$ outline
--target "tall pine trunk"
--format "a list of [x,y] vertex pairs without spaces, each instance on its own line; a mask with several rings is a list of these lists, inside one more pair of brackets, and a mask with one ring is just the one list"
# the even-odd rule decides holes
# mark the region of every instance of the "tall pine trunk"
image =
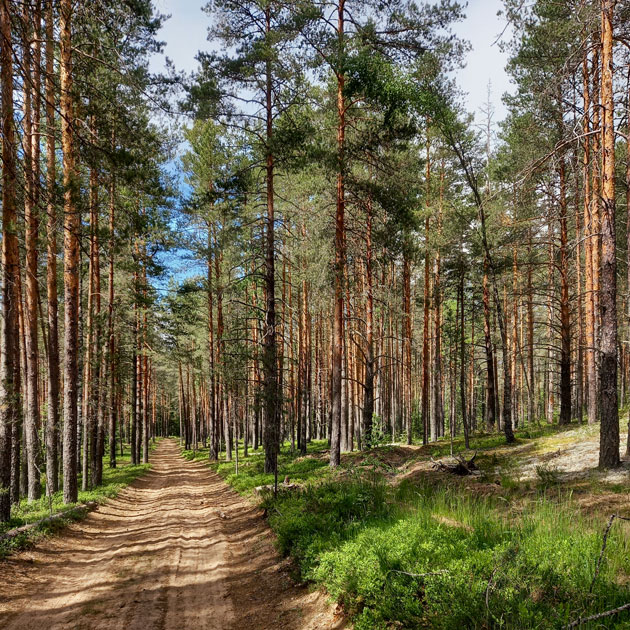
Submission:
[[79,246],[80,218],[76,200],[78,189],[78,177],[75,163],[73,129],[74,121],[74,108],[72,92],[72,0],[60,0],[60,80],[61,92],[60,111],[62,122],[63,176],[64,196],[64,376],[63,494],[65,503],[77,502],[77,439],[78,399],[79,307]]
[[[266,212],[265,275],[265,327],[263,337],[263,355],[265,422],[264,433],[265,457],[264,471],[268,473],[273,472],[275,477],[275,484],[277,487],[277,464],[279,445],[280,416],[278,382],[278,357],[276,335],[275,272],[275,231],[274,198],[274,158],[271,144],[273,140],[273,107],[272,98],[273,94],[271,60],[266,62],[266,85],[265,89],[266,109]],[[268,4],[265,11],[265,34],[269,35],[271,28],[270,6]]]
[[19,275],[19,247],[17,231],[16,180],[16,165],[13,96],[13,57],[11,15],[11,1],[0,0],[0,32],[3,44],[0,48],[0,78],[2,93],[2,222],[2,268],[3,272],[2,293],[3,316],[2,320],[2,347],[0,355],[0,521],[7,521],[10,517],[10,498],[13,428],[17,421],[20,403],[19,394],[18,304],[20,299],[17,291]]
[[[115,201],[116,185],[115,176],[112,172],[110,176],[109,221],[109,257],[108,280],[108,326],[107,349],[109,376],[109,398],[108,421],[109,445],[109,468],[116,468],[116,428],[117,424],[116,387],[115,352],[114,309],[115,288],[114,283],[115,239]],[[112,135],[112,145],[114,145],[114,139]]]
[[[330,466],[335,467],[340,464],[342,410],[342,376],[344,325],[343,315],[344,303],[343,294],[345,255],[345,161],[346,104],[344,95],[345,77],[343,69],[337,68],[337,176],[335,230],[334,285],[333,326],[332,330],[331,405]],[[345,45],[345,0],[338,0],[337,9],[337,26],[339,65],[340,67]]]
[[26,252],[24,336],[25,340],[25,387],[26,401],[24,419],[25,450],[27,474],[27,492],[29,501],[37,500],[41,492],[40,477],[37,462],[39,447],[38,429],[39,425],[39,407],[38,394],[39,390],[38,313],[38,240],[39,216],[35,190],[39,188],[38,161],[39,131],[34,123],[34,100],[36,110],[39,103],[39,90],[36,78],[39,74],[39,68],[35,67],[32,51],[32,41],[39,38],[39,27],[33,24],[39,13],[37,8],[34,12],[26,1],[23,7],[23,70],[25,74],[23,89],[24,96],[23,101],[24,115],[23,120],[24,180],[25,248]]
[[602,0],[602,79],[601,102],[603,113],[602,205],[601,226],[602,239],[601,256],[601,293],[600,297],[601,329],[600,396],[601,420],[599,465],[603,468],[611,468],[619,466],[619,425],[617,379],[618,330],[616,298],[617,280],[615,217],[615,147],[614,124],[613,61],[613,24],[614,0]]
[[373,216],[372,199],[368,198],[366,212],[366,241],[365,264],[365,290],[366,294],[365,315],[366,324],[365,355],[364,398],[362,431],[364,448],[370,448],[372,444],[373,423],[375,398],[374,385],[375,376],[374,371],[375,360],[374,355],[374,312],[373,289],[373,263],[372,240],[372,226]]
[[48,389],[46,435],[46,461],[47,495],[57,492],[59,486],[58,471],[59,467],[58,458],[60,380],[60,366],[58,320],[57,259],[58,250],[57,235],[56,175],[55,132],[54,31],[53,3],[49,1],[46,5],[46,77],[45,81],[46,97],[46,158],[47,220],[46,228],[47,242],[47,318],[48,340]]
[[570,312],[568,239],[566,186],[565,159],[561,158],[559,169],[560,189],[560,215],[559,219],[560,225],[560,322],[561,329],[560,392],[560,411],[559,424],[564,425],[569,424],[571,420],[572,390],[571,381],[571,338],[572,334]]

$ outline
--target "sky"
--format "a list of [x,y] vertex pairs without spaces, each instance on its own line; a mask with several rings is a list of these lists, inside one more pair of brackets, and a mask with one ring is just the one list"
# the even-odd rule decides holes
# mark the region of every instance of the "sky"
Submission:
[[[485,122],[485,115],[480,112],[488,101],[488,85],[491,81],[490,101],[494,110],[493,123],[498,123],[505,117],[506,111],[501,99],[502,95],[511,88],[510,81],[504,70],[507,58],[496,42],[498,36],[509,37],[509,30],[504,19],[497,16],[502,7],[502,0],[469,0],[465,20],[455,25],[454,29],[457,35],[471,44],[471,50],[466,57],[466,67],[456,73],[458,85],[467,95],[465,102],[468,111],[476,116],[478,123]],[[207,34],[211,19],[201,10],[205,0],[154,0],[158,11],[171,16],[165,23],[158,37],[165,42],[164,55],[170,59],[178,71],[192,72],[198,66],[194,58],[198,52],[209,49]],[[190,260],[185,252],[180,250],[164,253],[160,260],[169,268],[169,275],[179,280],[203,271],[195,262]],[[165,56],[155,56],[151,64],[151,69],[156,72],[164,69]],[[165,278],[157,284],[163,291],[169,279]],[[175,175],[178,169],[176,160],[172,169]]]
[[[507,58],[495,41],[503,32],[503,39],[509,36],[509,30],[505,30],[506,20],[497,16],[502,7],[502,0],[469,0],[465,20],[455,26],[454,30],[460,37],[469,41],[473,47],[466,57],[466,68],[456,73],[459,86],[468,94],[467,107],[470,112],[480,116],[480,109],[488,101],[488,82],[491,81],[491,99],[495,112],[494,121],[498,122],[505,117],[505,110],[500,97],[511,88],[510,81],[504,70]],[[156,7],[160,12],[171,15],[160,32],[160,39],[166,43],[165,54],[171,59],[178,70],[191,71],[196,67],[195,56],[197,52],[208,48],[207,34],[210,18],[201,10],[204,0],[155,0]],[[152,69],[157,70],[163,68],[163,58],[155,58]]]

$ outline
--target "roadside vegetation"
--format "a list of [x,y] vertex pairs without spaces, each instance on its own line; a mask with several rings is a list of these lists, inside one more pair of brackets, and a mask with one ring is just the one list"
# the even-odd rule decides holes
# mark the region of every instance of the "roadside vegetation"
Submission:
[[[88,512],[85,504],[94,503],[100,504],[115,496],[133,481],[150,469],[150,464],[142,464],[132,465],[129,445],[125,445],[123,455],[118,457],[116,468],[103,467],[103,484],[86,491],[79,490],[77,503],[68,505],[64,504],[62,489],[51,496],[41,496],[38,500],[29,502],[26,497],[12,507],[10,520],[0,523],[0,558],[27,547],[43,537],[50,535],[64,528],[70,523],[83,518]],[[51,521],[46,521],[11,538],[1,538],[8,532],[22,526],[38,522],[58,513],[63,515]],[[151,444],[151,450],[155,449],[155,444]]]
[[[280,483],[277,497],[273,492],[273,475],[263,473],[264,454],[250,450],[246,459],[240,449],[237,474],[235,460],[207,463],[239,492],[259,501],[277,538],[278,551],[294,560],[296,577],[324,587],[354,623],[357,630],[400,628],[561,628],[576,620],[620,607],[630,601],[630,531],[624,519],[614,519],[602,554],[603,537],[610,515],[607,507],[586,510],[581,499],[599,492],[621,491],[593,478],[578,482],[564,481],[553,465],[541,462],[532,478],[519,479],[518,452],[543,454],[576,443],[566,436],[590,437],[590,428],[534,426],[517,432],[515,445],[506,447],[499,436],[484,435],[470,439],[481,470],[477,477],[461,478],[432,470],[430,459],[449,455],[449,442],[422,447],[382,445],[365,452],[347,453],[337,471],[329,468],[325,442],[312,442],[305,457],[291,452],[289,443],[284,445],[279,459]],[[589,628],[629,628],[629,613],[621,613],[574,627]],[[208,460],[207,449],[183,452],[188,459]],[[453,450],[458,453],[464,446],[455,440]]]

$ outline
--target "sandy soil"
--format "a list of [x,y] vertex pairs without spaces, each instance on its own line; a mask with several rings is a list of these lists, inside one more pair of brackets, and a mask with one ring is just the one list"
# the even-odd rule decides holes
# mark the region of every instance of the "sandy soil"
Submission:
[[537,467],[542,466],[555,471],[561,480],[576,480],[588,477],[601,482],[611,484],[625,484],[630,480],[630,463],[625,459],[626,441],[624,432],[621,436],[620,447],[621,467],[615,470],[603,471],[598,470],[599,458],[599,435],[585,435],[583,427],[562,433],[562,442],[555,450],[519,458],[517,468],[517,476],[523,480],[537,479]]
[[43,541],[33,549],[15,555],[0,564],[0,627],[4,630],[116,630],[178,630],[185,627],[194,630],[272,630],[322,630],[342,627],[343,621],[327,606],[324,596],[295,584],[289,574],[289,566],[274,553],[271,533],[258,510],[227,487],[204,463],[189,463],[180,456],[176,441],[164,440],[152,456],[153,469],[85,519],[68,527],[60,536]]

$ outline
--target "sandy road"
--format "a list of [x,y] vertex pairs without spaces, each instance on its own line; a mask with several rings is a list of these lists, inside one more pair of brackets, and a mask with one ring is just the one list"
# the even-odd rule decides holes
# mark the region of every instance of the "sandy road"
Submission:
[[252,629],[323,630],[340,626],[322,597],[292,583],[286,564],[273,552],[270,533],[258,510],[231,490],[203,464],[187,462],[180,455],[176,441],[164,440],[153,455],[151,471],[83,520],[70,526],[59,536],[44,541],[35,548],[0,563],[0,627],[4,630],[53,630],[57,629],[96,630],[207,630]]

